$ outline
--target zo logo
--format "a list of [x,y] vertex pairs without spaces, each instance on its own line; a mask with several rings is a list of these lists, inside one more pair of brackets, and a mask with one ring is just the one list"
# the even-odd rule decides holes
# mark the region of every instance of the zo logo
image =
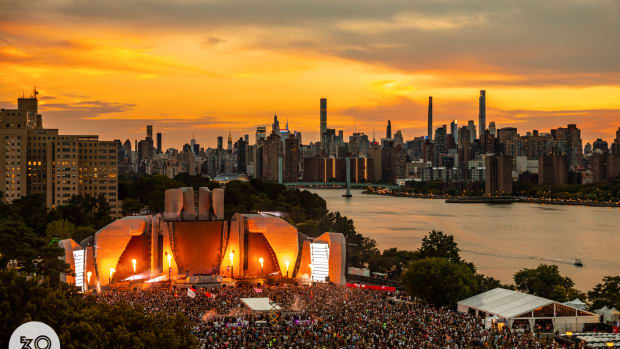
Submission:
[[13,333],[10,339],[8,349],[60,349],[60,344],[59,337],[51,327],[44,323],[35,321],[31,321],[20,325]]

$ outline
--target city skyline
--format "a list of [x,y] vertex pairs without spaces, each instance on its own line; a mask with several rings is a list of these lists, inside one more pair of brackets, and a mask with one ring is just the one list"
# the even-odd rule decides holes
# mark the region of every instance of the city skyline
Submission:
[[391,1],[389,7],[370,1],[334,4],[320,1],[294,7],[282,1],[226,3],[171,2],[157,1],[146,6],[137,0],[113,6],[103,2],[78,3],[51,0],[28,4],[11,1],[0,3],[0,107],[13,108],[15,98],[39,86],[40,104],[47,128],[62,128],[72,135],[96,131],[105,140],[119,139],[119,125],[129,139],[140,139],[147,122],[163,133],[164,148],[180,148],[195,133],[199,144],[214,147],[217,135],[251,135],[257,126],[268,126],[274,112],[290,122],[291,128],[303,132],[305,141],[319,141],[317,99],[329,98],[329,127],[352,133],[355,128],[371,136],[373,125],[381,130],[389,118],[406,139],[426,135],[427,96],[434,96],[434,125],[449,124],[451,120],[478,120],[478,91],[488,91],[486,122],[495,121],[498,127],[517,127],[521,133],[535,129],[545,132],[559,125],[576,123],[582,129],[584,142],[591,142],[597,138],[612,139],[620,116],[620,71],[617,59],[620,49],[614,42],[620,32],[616,24],[620,8],[617,1],[579,2],[499,2],[490,4],[467,1],[452,3]]

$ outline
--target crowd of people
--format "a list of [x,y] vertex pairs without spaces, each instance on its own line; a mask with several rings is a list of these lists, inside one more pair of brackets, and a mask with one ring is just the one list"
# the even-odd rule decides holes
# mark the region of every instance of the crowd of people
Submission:
[[[114,304],[123,302],[143,307],[145,312],[183,313],[192,321],[193,330],[203,348],[316,348],[392,348],[396,347],[417,348],[550,348],[558,346],[551,340],[540,339],[529,333],[513,332],[506,330],[486,329],[481,320],[468,315],[443,308],[437,308],[386,293],[325,284],[310,286],[269,286],[259,289],[226,287],[215,290],[197,290],[195,298],[185,292],[156,289],[129,291],[106,291],[95,295],[98,301]],[[267,297],[282,307],[279,311],[259,313],[252,312],[243,306],[239,298]]]

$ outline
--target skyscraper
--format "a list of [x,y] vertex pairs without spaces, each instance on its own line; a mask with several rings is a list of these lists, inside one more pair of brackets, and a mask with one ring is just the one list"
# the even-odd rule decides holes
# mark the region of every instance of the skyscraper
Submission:
[[427,137],[429,141],[432,141],[432,96],[429,96],[428,111],[428,133]]
[[476,127],[473,120],[469,120],[468,122],[468,126],[467,126],[469,130],[470,144],[473,144],[476,136]]
[[456,143],[457,142],[458,144],[458,122],[457,120],[453,120],[450,124],[450,133],[453,137]]
[[272,134],[274,134],[278,136],[280,136],[280,128],[278,119],[277,114],[274,114],[272,128]]
[[392,138],[391,123],[391,122],[392,121],[388,120],[386,131],[386,138]]
[[486,129],[486,94],[485,90],[480,90],[479,105],[479,138],[481,139],[484,135],[484,133]]
[[616,132],[616,137],[612,145],[612,153],[615,155],[620,155],[620,126]]
[[146,138],[153,139],[153,126],[151,125],[147,125],[146,127],[147,135],[146,133]]
[[491,121],[489,124],[489,133],[495,137],[497,137],[497,132],[496,125],[494,121]]
[[257,145],[260,145],[267,137],[266,131],[266,127],[262,126],[258,126],[256,130],[256,138],[255,140]]
[[157,144],[156,142],[157,153],[162,153],[162,133],[157,133]]
[[321,146],[322,150],[325,150],[326,146],[326,142],[325,135],[327,128],[327,102],[326,98],[321,98],[320,101],[320,138]]

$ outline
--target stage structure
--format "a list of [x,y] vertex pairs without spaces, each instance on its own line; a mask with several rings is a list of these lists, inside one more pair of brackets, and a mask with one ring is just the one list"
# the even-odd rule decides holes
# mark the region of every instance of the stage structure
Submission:
[[77,286],[85,290],[126,281],[141,282],[175,281],[190,276],[218,276],[218,278],[249,279],[272,275],[287,278],[334,282],[338,284],[345,284],[346,243],[343,234],[326,232],[314,240],[297,231],[295,227],[276,215],[266,213],[254,214],[235,213],[230,220],[224,220],[224,189],[201,188],[196,192],[191,187],[165,190],[165,211],[161,214],[142,216],[128,216],[114,221],[79,244],[69,239],[58,243],[65,251],[65,260],[71,267],[76,277],[62,275],[63,281],[70,283],[80,282]]

